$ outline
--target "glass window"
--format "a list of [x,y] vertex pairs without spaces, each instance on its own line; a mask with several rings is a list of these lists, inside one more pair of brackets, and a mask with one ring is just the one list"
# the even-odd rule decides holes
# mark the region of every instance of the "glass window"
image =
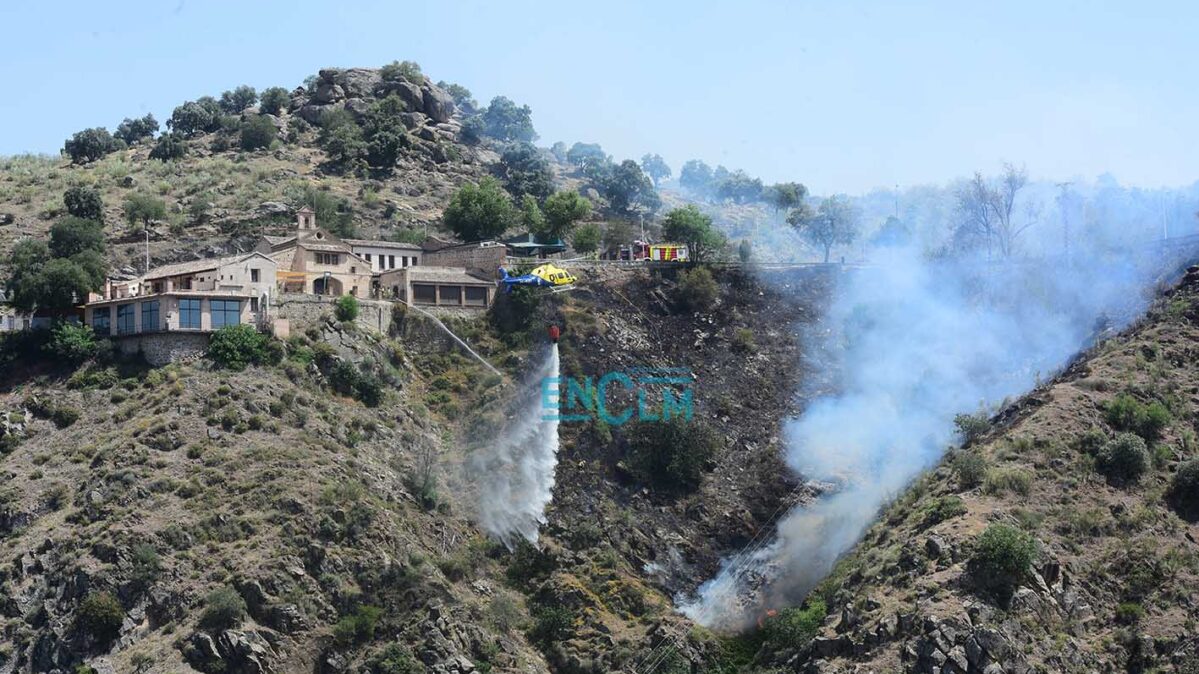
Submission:
[[439,303],[445,305],[457,305],[461,303],[460,296],[461,286],[438,286]]
[[251,269],[251,282],[256,283],[260,281],[260,270],[256,269]]
[[111,319],[111,306],[93,309],[93,320],[92,327],[96,334],[104,336],[109,336],[111,329],[110,325]]
[[465,288],[465,304],[469,306],[487,306],[487,289],[482,287],[471,287],[469,286]]
[[436,286],[424,284],[413,284],[413,299],[415,303],[424,304],[436,304]]
[[134,305],[131,303],[117,306],[117,328],[118,334],[130,334],[134,332],[136,328],[135,321]]
[[236,325],[240,323],[240,300],[210,300],[212,329],[215,330],[228,325]]
[[395,261],[395,257],[394,255],[390,255],[389,257],[388,255],[389,263],[389,269],[393,269],[396,268]]
[[201,299],[180,299],[180,329],[201,329]]
[[160,304],[157,299],[152,301],[145,301],[141,303],[141,328],[142,332],[147,332],[158,331],[160,328],[159,318],[160,320]]

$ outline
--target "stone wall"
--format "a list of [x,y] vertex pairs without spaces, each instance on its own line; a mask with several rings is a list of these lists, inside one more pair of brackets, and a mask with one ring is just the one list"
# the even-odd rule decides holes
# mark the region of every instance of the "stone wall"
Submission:
[[209,343],[210,335],[206,333],[186,332],[161,332],[121,337],[114,340],[116,346],[122,354],[135,355],[140,352],[146,363],[156,367],[163,366],[173,362],[185,361],[201,357],[206,351]]
[[464,244],[424,253],[421,259],[421,265],[428,266],[460,267],[472,271],[479,272],[489,275],[494,275],[500,267],[504,265],[507,250],[505,246],[501,245],[482,247],[478,245]]
[[[333,317],[335,297],[320,296],[295,293],[286,293],[272,297],[271,315],[273,319],[283,318],[288,320],[292,334],[302,332],[309,327],[318,325]],[[355,322],[361,327],[386,334],[391,321],[391,302],[359,299],[359,314]]]

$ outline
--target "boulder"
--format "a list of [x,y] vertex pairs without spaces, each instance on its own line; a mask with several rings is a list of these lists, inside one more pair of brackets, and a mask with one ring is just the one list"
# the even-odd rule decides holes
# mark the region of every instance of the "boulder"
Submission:
[[401,120],[407,129],[411,130],[425,126],[428,117],[420,112],[406,112],[400,114]]
[[363,98],[351,98],[346,100],[343,104],[344,109],[348,111],[356,120],[360,121],[368,111],[370,106]]
[[342,70],[338,70],[333,79],[344,91],[347,96],[351,97],[360,98],[372,95],[381,81],[381,77],[379,71],[375,69],[359,68],[349,68]]
[[423,111],[438,123],[450,121],[454,111],[454,103],[452,98],[438,87],[428,86],[422,90],[423,96]]
[[334,103],[345,99],[345,91],[340,85],[328,82],[323,82],[318,85],[312,99],[317,103],[322,104]]
[[299,117],[312,124],[319,125],[323,114],[326,110],[333,109],[334,106],[327,104],[307,104],[300,108],[298,112]]
[[412,111],[427,112],[424,108],[424,95],[418,86],[405,81],[391,82],[388,88],[399,95]]
[[10,213],[0,214],[0,225],[12,225],[15,221],[15,216]]

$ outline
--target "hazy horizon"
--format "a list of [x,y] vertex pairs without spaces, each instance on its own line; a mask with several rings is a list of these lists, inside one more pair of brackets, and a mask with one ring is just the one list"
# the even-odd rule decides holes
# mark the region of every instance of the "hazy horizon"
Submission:
[[122,11],[77,2],[0,8],[0,19],[15,30],[0,71],[15,93],[0,110],[0,154],[57,153],[70,133],[95,125],[113,129],[124,118],[152,113],[164,124],[176,104],[244,84],[293,88],[322,67],[379,66],[394,60],[416,60],[432,79],[462,83],[483,103],[500,94],[532,107],[540,145],[596,141],[619,160],[659,152],[676,172],[690,158],[746,171],[768,182],[797,180],[818,194],[943,183],[976,170],[994,174],[1005,160],[1025,165],[1033,179],[1067,180],[1112,174],[1125,186],[1191,186],[1199,176],[1199,132],[1186,114],[1199,104],[1199,77],[1183,67],[1199,55],[1187,32],[1199,8],[1171,2],[1118,10],[1065,2],[1049,9],[1027,2],[987,8],[936,2],[901,8],[861,2],[818,7],[778,2],[740,3],[736,9],[708,4],[663,3],[557,7],[549,14],[530,1],[485,6],[464,2],[394,4],[371,2],[333,8],[311,3],[218,2],[126,2]]

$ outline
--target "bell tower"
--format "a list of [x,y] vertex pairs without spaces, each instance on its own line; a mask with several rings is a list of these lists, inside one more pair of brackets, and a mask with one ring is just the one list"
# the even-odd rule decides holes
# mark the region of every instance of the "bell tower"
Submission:
[[297,229],[299,234],[312,231],[316,229],[316,221],[315,212],[310,208],[305,206],[298,210],[296,215],[297,219]]

